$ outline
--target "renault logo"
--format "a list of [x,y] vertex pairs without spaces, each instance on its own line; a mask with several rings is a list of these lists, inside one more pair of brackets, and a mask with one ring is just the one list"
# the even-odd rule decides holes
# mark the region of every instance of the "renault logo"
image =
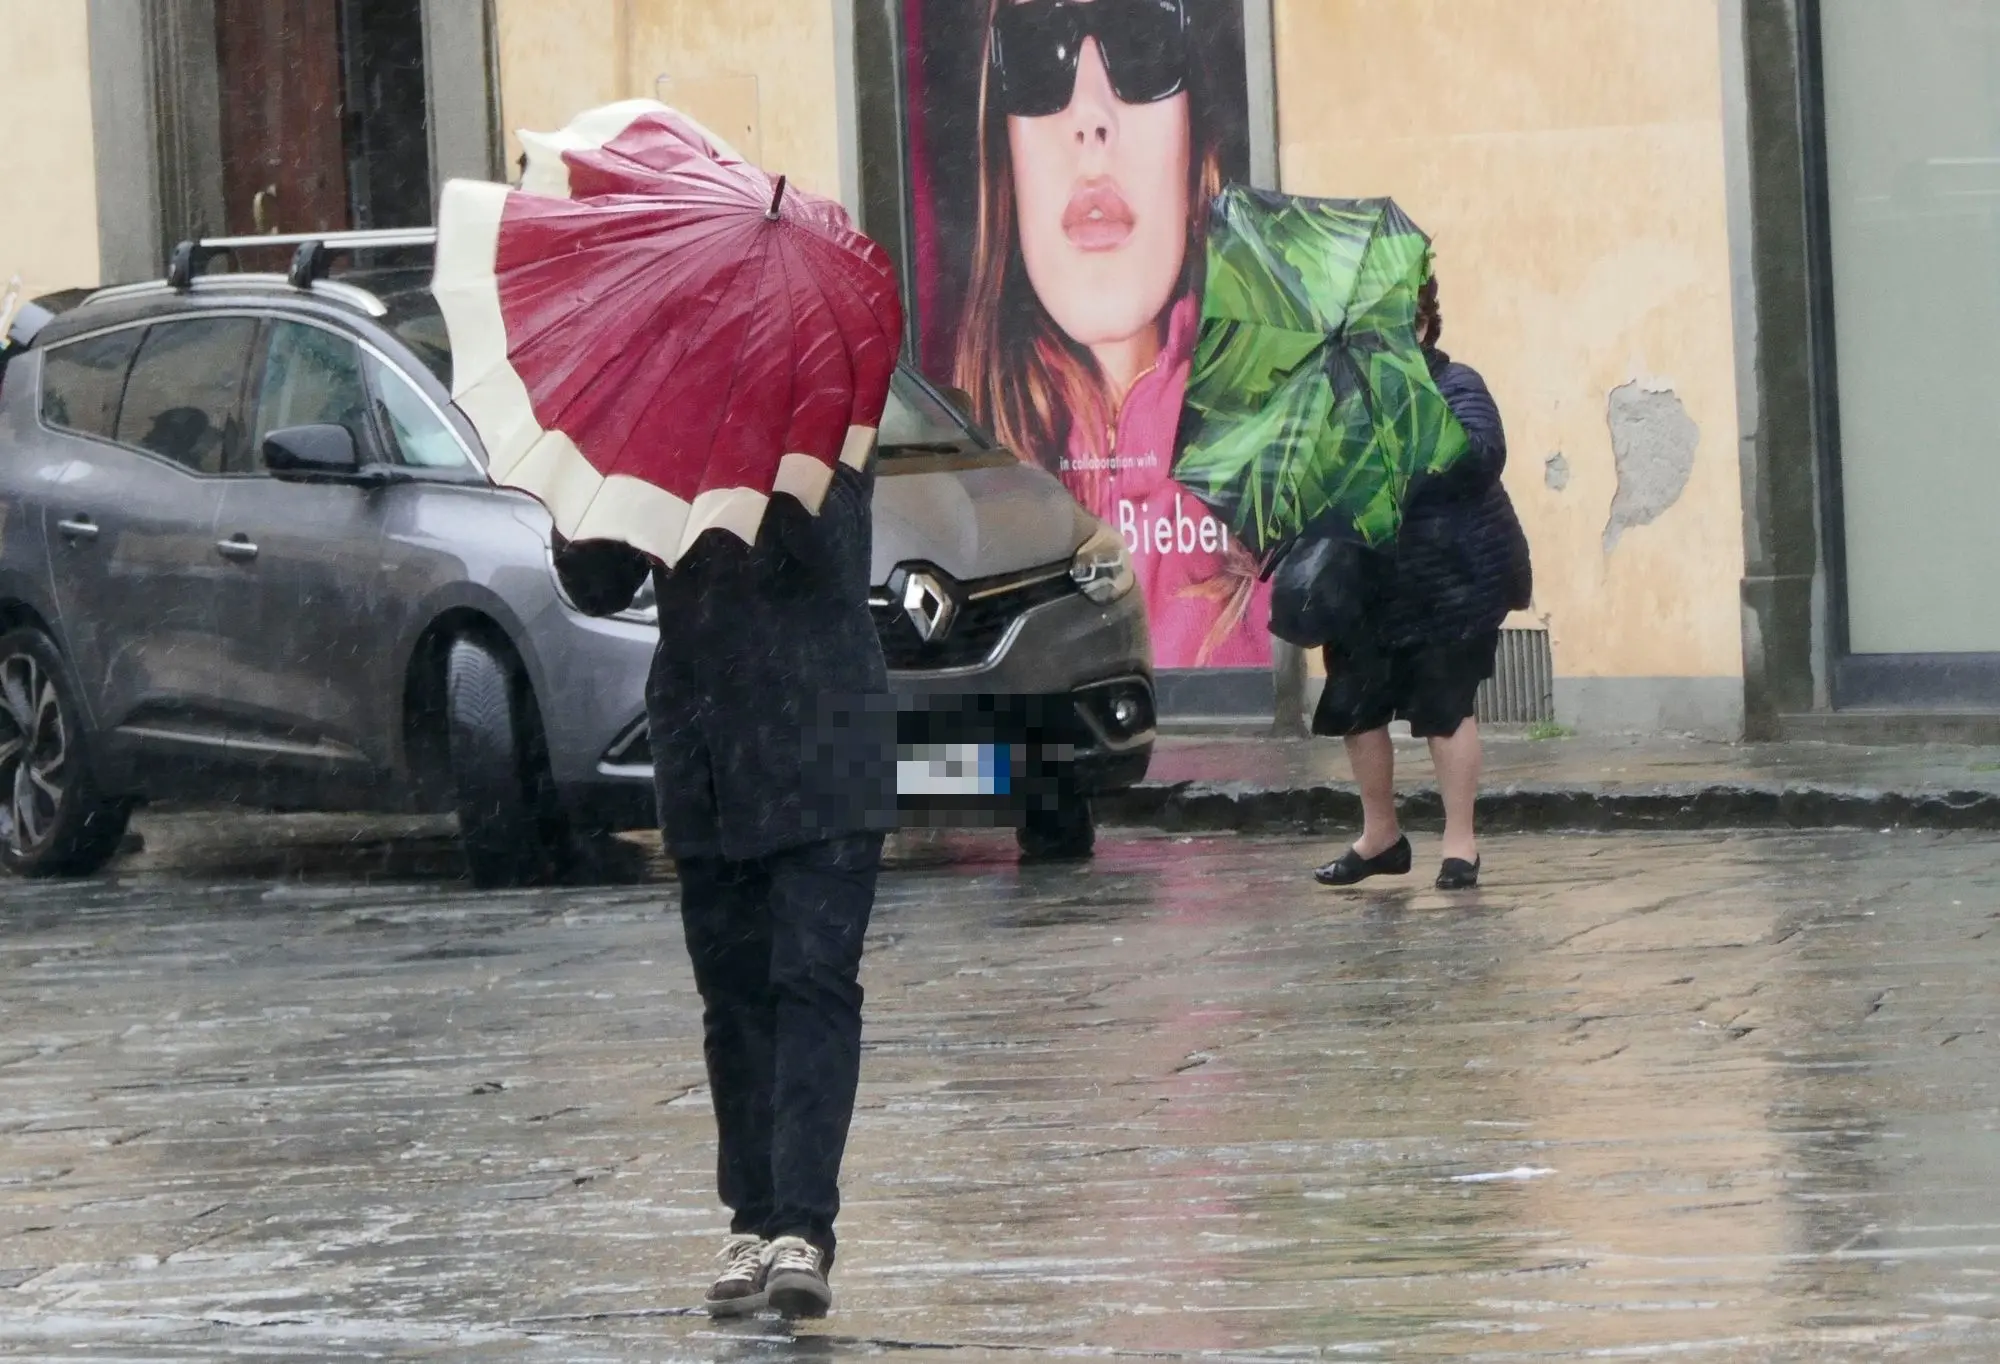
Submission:
[[902,608],[923,642],[932,643],[945,637],[953,625],[958,609],[956,601],[942,582],[930,572],[919,571],[908,574],[902,592]]

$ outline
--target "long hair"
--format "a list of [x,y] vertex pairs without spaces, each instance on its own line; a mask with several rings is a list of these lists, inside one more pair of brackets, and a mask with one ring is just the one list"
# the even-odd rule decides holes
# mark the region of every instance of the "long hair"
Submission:
[[[1076,432],[1092,458],[1089,468],[1072,471],[1068,483],[1087,508],[1100,513],[1115,415],[1099,365],[1087,348],[1066,336],[1036,296],[1020,247],[1006,113],[1000,108],[991,63],[993,21],[1005,0],[989,0],[980,82],[978,219],[971,275],[955,360],[956,385],[972,396],[975,415],[1020,459],[1037,461],[1056,474]],[[1217,99],[1212,76],[1191,50],[1187,82],[1190,131],[1188,182],[1189,213],[1181,274],[1169,305],[1201,286],[1209,205],[1222,187],[1221,120],[1214,116]]]

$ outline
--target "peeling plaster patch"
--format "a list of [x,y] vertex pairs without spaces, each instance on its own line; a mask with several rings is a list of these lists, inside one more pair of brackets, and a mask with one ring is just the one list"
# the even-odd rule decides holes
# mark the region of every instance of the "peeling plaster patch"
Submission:
[[1651,389],[1636,381],[1612,390],[1608,405],[1608,419],[1616,463],[1618,485],[1604,534],[1604,552],[1609,556],[1626,530],[1652,523],[1680,500],[1690,478],[1700,432],[1676,393],[1671,388]]
[[1545,482],[1548,488],[1559,493],[1567,489],[1570,479],[1570,466],[1565,456],[1560,451],[1549,455],[1545,461]]

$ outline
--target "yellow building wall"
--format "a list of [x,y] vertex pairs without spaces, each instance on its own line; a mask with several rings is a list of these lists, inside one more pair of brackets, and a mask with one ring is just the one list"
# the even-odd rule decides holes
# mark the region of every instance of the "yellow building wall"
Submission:
[[[1741,676],[1739,595],[1743,559],[1718,16],[1711,0],[1275,0],[1282,186],[1289,192],[1340,197],[1393,196],[1435,237],[1448,351],[1484,372],[1502,408],[1511,447],[1506,481],[1533,544],[1538,587],[1531,616],[1550,628],[1557,673],[1572,678]],[[1657,445],[1687,429],[1671,419],[1671,393],[1700,433],[1685,487],[1650,523],[1632,526],[1606,548],[1618,478],[1610,417],[1613,391],[1634,383],[1642,422],[1627,427],[1637,491],[1665,501]],[[1568,478],[1558,490],[1547,466],[1557,454]]]
[[59,289],[97,285],[100,275],[87,13],[83,0],[0,0],[0,92],[5,94],[6,137],[0,139],[0,295],[17,272],[29,297]]
[[708,126],[750,159],[814,192],[837,198],[842,184],[832,0],[501,0],[498,10],[502,103],[510,167],[519,154],[516,130],[553,130],[584,109],[615,100],[653,97],[682,110]]
[[543,132],[559,129],[581,110],[630,97],[620,62],[622,0],[500,0],[495,9],[502,125],[506,136],[506,162],[511,172],[522,150],[516,134],[522,129]]

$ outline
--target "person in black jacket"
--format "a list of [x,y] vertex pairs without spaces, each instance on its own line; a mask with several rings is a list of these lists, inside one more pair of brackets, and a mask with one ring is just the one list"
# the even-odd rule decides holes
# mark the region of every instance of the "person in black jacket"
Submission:
[[1365,638],[1326,647],[1327,685],[1314,717],[1314,733],[1343,736],[1362,794],[1364,821],[1361,835],[1347,852],[1315,873],[1320,884],[1345,887],[1377,875],[1403,875],[1412,870],[1413,852],[1398,823],[1394,787],[1394,752],[1387,729],[1393,718],[1408,720],[1413,736],[1428,738],[1446,811],[1443,861],[1436,884],[1443,890],[1475,887],[1481,866],[1474,828],[1474,809],[1482,761],[1474,699],[1481,684],[1493,675],[1500,627],[1507,615],[1531,602],[1532,578],[1527,542],[1501,479],[1507,457],[1504,431],[1495,402],[1479,373],[1438,349],[1443,324],[1435,277],[1420,293],[1418,330],[1434,381],[1472,443],[1469,452],[1449,470],[1412,488],[1389,577],[1371,613],[1374,625]]
[[705,534],[671,572],[621,543],[557,541],[556,566],[570,600],[589,615],[623,610],[652,572],[661,630],[646,697],[661,828],[678,870],[683,928],[704,1010],[704,1051],[719,1135],[718,1193],[732,1214],[731,1234],[705,1305],[714,1316],[749,1315],[768,1307],[790,1316],[822,1316],[830,1307],[839,1175],[858,1084],[863,993],[857,977],[886,830],[894,824],[894,724],[883,657],[868,606],[872,475],[842,466],[815,517],[789,497],[773,496],[754,546],[726,533]]

